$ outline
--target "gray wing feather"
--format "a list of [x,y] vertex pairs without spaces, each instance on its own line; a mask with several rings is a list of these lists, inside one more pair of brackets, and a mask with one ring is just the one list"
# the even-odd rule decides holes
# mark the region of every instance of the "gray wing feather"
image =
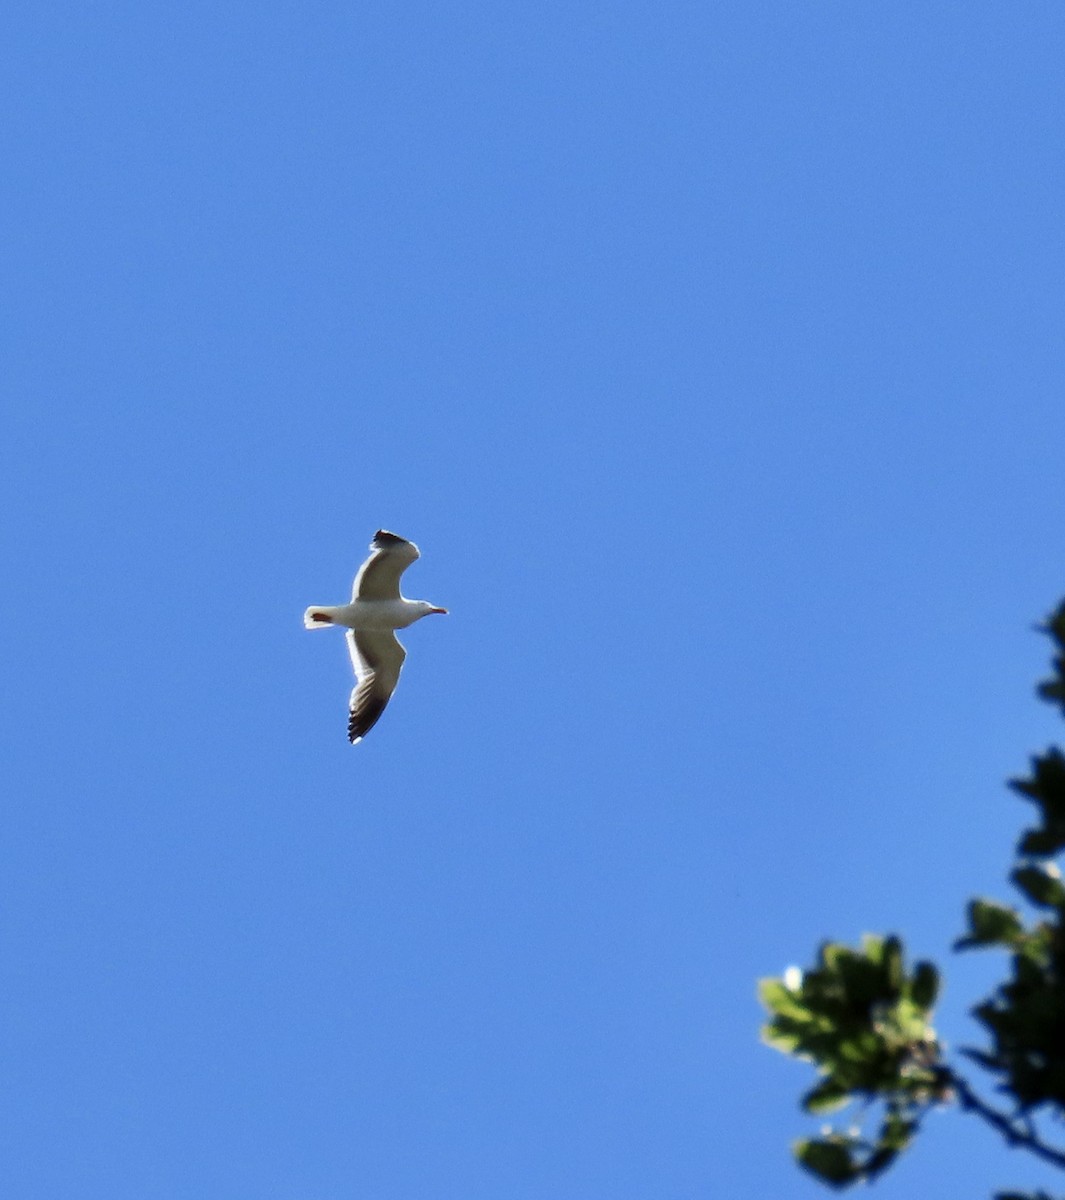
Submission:
[[349,630],[346,635],[349,651],[358,682],[351,695],[349,710],[348,737],[353,744],[361,740],[380,718],[396,687],[406,654],[404,649],[392,632],[359,632]]
[[400,577],[407,567],[420,556],[417,545],[384,530],[378,530],[371,544],[371,555],[360,568],[353,585],[352,599],[398,599],[400,595]]

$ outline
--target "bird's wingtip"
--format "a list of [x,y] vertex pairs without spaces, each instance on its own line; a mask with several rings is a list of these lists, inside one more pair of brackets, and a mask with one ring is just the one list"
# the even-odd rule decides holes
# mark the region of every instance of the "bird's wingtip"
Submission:
[[395,546],[408,544],[407,540],[386,530],[380,529],[375,533],[371,546],[374,548],[386,548]]

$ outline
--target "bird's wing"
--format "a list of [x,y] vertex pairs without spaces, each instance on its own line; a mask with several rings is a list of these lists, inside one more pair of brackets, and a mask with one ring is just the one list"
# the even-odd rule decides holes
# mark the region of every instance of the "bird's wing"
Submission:
[[370,546],[371,555],[360,567],[353,586],[352,599],[379,600],[400,598],[400,577],[405,569],[419,557],[418,548],[412,543],[384,530],[378,530]]
[[348,732],[349,740],[354,744],[363,738],[381,716],[395,689],[406,654],[404,649],[391,631],[379,632],[358,632],[349,630],[346,635],[352,662],[358,681],[350,699]]

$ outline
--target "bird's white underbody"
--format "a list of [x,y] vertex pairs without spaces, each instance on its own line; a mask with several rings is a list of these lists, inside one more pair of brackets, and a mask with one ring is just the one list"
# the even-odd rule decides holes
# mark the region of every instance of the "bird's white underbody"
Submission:
[[340,625],[354,630],[389,631],[407,627],[422,617],[434,613],[447,613],[445,609],[436,607],[425,601],[415,601],[402,598],[398,600],[356,600],[349,604],[340,606],[322,606],[308,611],[307,628],[317,628],[324,624]]

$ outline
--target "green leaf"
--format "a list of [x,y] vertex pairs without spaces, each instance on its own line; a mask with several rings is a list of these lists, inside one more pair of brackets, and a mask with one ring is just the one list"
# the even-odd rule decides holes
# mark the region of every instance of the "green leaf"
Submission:
[[851,1100],[852,1096],[850,1089],[832,1078],[824,1080],[805,1095],[802,1101],[802,1106],[806,1111],[817,1114],[833,1111],[844,1106]]
[[939,986],[939,973],[934,965],[925,961],[916,963],[913,982],[910,990],[912,1001],[927,1013],[932,1009],[938,996]]
[[883,963],[885,949],[889,940],[874,934],[866,933],[861,936],[861,949],[866,958],[879,965]]
[[[1040,684],[1037,692],[1043,699],[1059,705],[1065,714],[1065,653],[1060,653],[1054,658],[1055,677]],[[1065,652],[1065,601],[1057,609],[1048,619],[1043,630],[1049,634],[1057,644],[1059,651]]]
[[883,1145],[899,1151],[905,1148],[913,1138],[917,1126],[915,1121],[906,1117],[896,1108],[891,1108],[888,1113],[880,1133],[879,1142]]
[[968,919],[970,932],[955,943],[955,949],[997,945],[1013,946],[1025,930],[1016,910],[992,900],[974,899],[968,905]]
[[1031,857],[1049,857],[1058,853],[1065,845],[1065,833],[1047,829],[1032,829],[1025,832],[1018,843],[1017,852],[1020,856]]
[[1060,873],[1054,864],[1022,866],[1012,872],[1010,878],[1022,893],[1036,905],[1049,908],[1065,908],[1065,886],[1060,877]]
[[802,1041],[801,1037],[796,1033],[780,1029],[771,1024],[766,1024],[761,1031],[761,1036],[764,1044],[785,1054],[798,1054],[800,1045]]
[[1042,828],[1027,831],[1020,841],[1019,853],[1050,856],[1065,848],[1065,759],[1059,750],[1051,748],[1045,755],[1032,759],[1032,774],[1030,778],[1011,781],[1010,787],[1039,806]]
[[891,1146],[881,1144],[868,1158],[863,1167],[863,1177],[871,1181],[876,1176],[888,1168],[898,1155],[899,1151]]
[[795,1156],[803,1167],[827,1184],[837,1187],[846,1186],[860,1178],[861,1172],[854,1162],[850,1144],[837,1136],[832,1138],[803,1140],[797,1143],[794,1148]]
[[842,963],[854,957],[854,953],[845,945],[841,943],[825,942],[820,948],[819,954],[823,968],[833,973],[839,973]]
[[898,995],[902,985],[904,976],[902,948],[900,940],[897,936],[890,936],[885,940],[883,961],[885,982],[892,995]]
[[863,1030],[848,1037],[838,1039],[838,1057],[843,1062],[860,1065],[874,1062],[879,1056],[882,1045],[882,1039],[875,1033],[869,1030]]
[[771,1011],[798,1020],[811,1019],[810,1009],[801,1001],[800,994],[787,987],[781,980],[774,978],[766,978],[759,981],[758,992],[762,1004]]
[[[885,1017],[883,1023],[885,1030],[889,1032],[893,1043],[900,1039],[910,1043],[920,1042],[928,1045],[935,1041],[935,1035],[929,1024],[930,1010],[920,1005],[912,999],[901,999]],[[910,990],[914,987],[911,983]]]

